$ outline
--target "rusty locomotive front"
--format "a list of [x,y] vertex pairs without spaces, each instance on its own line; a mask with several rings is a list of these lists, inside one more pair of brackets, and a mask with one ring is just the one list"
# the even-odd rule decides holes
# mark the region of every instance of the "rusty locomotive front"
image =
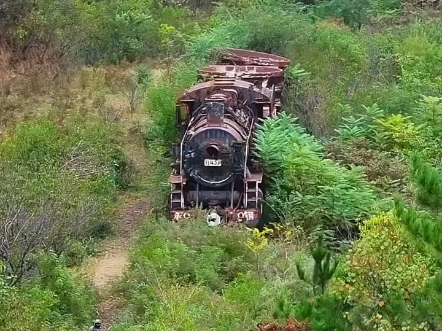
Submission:
[[171,187],[170,202],[170,218],[176,221],[191,218],[195,206],[207,211],[207,224],[213,227],[224,222],[237,221],[253,227],[259,223],[263,209],[263,174],[259,163],[252,155],[254,129],[258,120],[273,116],[281,109],[281,96],[284,86],[284,69],[290,65],[290,60],[276,55],[240,49],[224,49],[219,54],[219,59],[215,64],[199,70],[199,83],[184,91],[178,100],[176,108],[176,121],[181,130],[181,142],[174,145],[173,152],[172,175],[168,178]]

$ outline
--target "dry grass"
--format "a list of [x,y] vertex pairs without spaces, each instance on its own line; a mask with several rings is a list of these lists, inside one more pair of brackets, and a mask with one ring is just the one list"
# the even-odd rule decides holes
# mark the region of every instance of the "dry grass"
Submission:
[[[144,133],[149,123],[149,119],[144,109],[144,93],[141,93],[140,101],[136,109],[132,109],[127,97],[128,83],[135,74],[135,69],[139,64],[126,64],[97,67],[73,67],[51,64],[50,61],[26,60],[21,63],[14,63],[11,53],[5,48],[0,48],[0,139],[13,130],[18,123],[49,114],[50,118],[62,123],[70,112],[79,113],[86,117],[98,117],[117,124],[123,133],[120,143],[129,159],[134,163],[136,171],[135,178],[136,190],[143,189],[146,181],[145,176],[148,167],[144,145]],[[152,69],[153,80],[161,79],[161,70],[155,69],[156,63],[147,61],[141,64]]]
[[[19,122],[52,112],[61,122],[68,112],[77,111],[86,116],[99,116],[109,121],[121,123],[126,132],[138,135],[141,127],[148,120],[141,110],[142,106],[142,97],[136,109],[131,109],[127,96],[127,83],[133,72],[135,65],[123,64],[118,66],[96,67],[82,67],[74,68],[66,64],[50,61],[50,54],[47,61],[38,56],[18,62],[14,61],[12,53],[5,48],[0,48],[0,137]],[[143,64],[153,68],[156,63],[148,62]]]

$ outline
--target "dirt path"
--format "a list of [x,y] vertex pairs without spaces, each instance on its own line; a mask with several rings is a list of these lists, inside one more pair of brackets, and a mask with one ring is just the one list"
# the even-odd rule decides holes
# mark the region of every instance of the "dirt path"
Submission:
[[113,279],[120,277],[126,266],[128,258],[128,254],[127,250],[130,239],[140,218],[145,215],[148,209],[147,199],[139,199],[129,203],[123,207],[119,221],[118,238],[109,244],[104,249],[105,253],[100,257],[96,263],[93,281],[96,287],[100,290],[105,289]]
[[138,224],[148,212],[148,203],[147,198],[139,198],[135,199],[127,197],[128,202],[124,204],[120,213],[116,239],[114,238],[102,248],[103,253],[99,256],[94,264],[93,271],[93,283],[100,292],[100,303],[98,309],[97,315],[102,321],[102,330],[108,331],[116,320],[120,306],[121,300],[113,296],[111,292],[113,282],[122,276],[127,267],[129,256],[128,249],[131,242],[131,238],[135,231]]
[[[100,291],[100,302],[97,310],[97,317],[101,319],[102,323],[102,330],[109,331],[116,321],[123,304],[121,298],[115,297],[112,293],[112,286],[114,282],[122,277],[127,268],[129,260],[129,248],[132,243],[131,239],[136,232],[137,226],[143,219],[149,210],[148,196],[140,197],[140,193],[136,194],[129,194],[119,199],[122,203],[118,217],[118,223],[116,236],[105,241],[101,248],[102,253],[92,264],[92,279],[95,286]],[[145,125],[147,122],[147,117],[144,111],[138,110],[137,114],[123,114],[121,123],[123,131],[127,133],[127,141],[124,146],[125,152],[134,162],[136,167],[140,173],[136,181],[142,188],[137,192],[145,192],[145,173],[149,170],[145,151],[138,132],[140,125]],[[125,109],[127,101],[124,96],[118,95],[113,97],[109,96],[109,102],[116,109]],[[162,70],[158,69],[152,71],[153,77],[153,81],[159,81],[162,77]]]

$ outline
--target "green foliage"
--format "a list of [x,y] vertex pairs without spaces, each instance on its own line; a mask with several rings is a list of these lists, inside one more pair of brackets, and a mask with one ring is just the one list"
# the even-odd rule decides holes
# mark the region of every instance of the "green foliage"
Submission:
[[[117,63],[125,59],[133,61],[142,54],[146,56],[149,51],[149,44],[154,45],[160,44],[157,31],[159,24],[155,22],[149,10],[139,5],[134,1],[126,2],[121,1],[113,2],[106,1],[104,2],[94,2],[88,5],[85,5],[83,18],[82,22],[87,31],[91,33],[85,40],[85,43],[80,55],[86,63],[106,62]],[[150,48],[155,53],[155,46]]]
[[427,159],[431,159],[435,160],[434,164],[439,166],[441,154],[439,147],[442,139],[442,132],[439,124],[442,117],[442,107],[440,98],[422,95],[420,100],[418,100],[416,109],[413,114],[416,122],[418,122],[422,128],[419,143],[420,147],[419,149]]
[[[184,50],[184,43],[188,35],[199,29],[199,25],[192,20],[191,12],[185,8],[172,7],[160,5],[157,1],[145,0],[119,1],[87,1],[67,0],[62,2],[43,0],[33,1],[23,0],[19,7],[9,6],[2,8],[11,19],[5,23],[8,33],[7,38],[14,46],[23,48],[42,45],[54,49],[59,52],[61,56],[70,55],[85,64],[108,63],[119,63],[123,61],[135,61],[148,57],[180,55]],[[169,32],[164,34],[166,26]]]
[[52,292],[57,296],[59,303],[58,311],[62,315],[71,315],[78,326],[88,322],[93,311],[92,308],[95,301],[94,293],[91,288],[91,284],[85,282],[80,278],[75,276],[66,268],[66,264],[63,256],[59,257],[52,252],[47,254],[39,254],[37,257],[37,267],[40,275],[38,278],[38,286]]
[[[138,247],[133,259],[134,263],[147,270],[151,270],[152,274],[146,274],[143,270],[138,276],[148,279],[158,273],[183,284],[202,284],[216,291],[220,291],[233,279],[240,273],[245,273],[250,267],[253,262],[253,255],[245,249],[245,239],[243,233],[229,231],[230,237],[226,233],[214,232],[207,228],[205,224],[193,223],[195,227],[204,239],[192,237],[192,233],[189,228],[167,230],[167,227],[156,224],[149,228],[149,233],[143,244]],[[159,226],[163,228],[151,231]]]
[[287,319],[295,317],[298,320],[302,321],[307,320],[310,327],[314,330],[324,331],[329,330],[352,330],[352,326],[345,317],[344,313],[351,307],[348,304],[344,302],[340,296],[334,293],[327,292],[323,295],[314,297],[294,296],[293,293],[285,293],[277,298],[273,314],[273,318],[278,319]]
[[411,116],[404,116],[400,114],[393,114],[384,119],[377,119],[375,123],[379,125],[375,129],[377,134],[376,138],[381,146],[385,146],[386,149],[400,150],[409,149],[414,146],[415,146],[419,135],[419,128],[415,126],[413,122],[410,121]]
[[118,145],[117,140],[120,136],[115,126],[100,120],[88,120],[75,115],[67,119],[65,125],[59,126],[52,121],[43,119],[21,124],[14,133],[3,141],[0,147],[0,154],[3,160],[12,162],[17,166],[23,166],[31,171],[41,175],[48,169],[59,168],[75,174],[80,178],[94,180],[101,176],[107,176],[109,180],[107,192],[111,192],[114,186],[119,184],[123,186],[128,184],[125,178],[125,171],[129,171],[127,161]]
[[299,278],[312,286],[313,292],[316,295],[324,295],[326,290],[326,286],[333,276],[335,272],[339,262],[338,260],[331,262],[331,252],[326,249],[323,243],[324,235],[320,233],[317,239],[317,243],[315,247],[311,249],[311,253],[315,263],[311,280],[307,280],[305,272],[300,263],[296,263],[296,267]]
[[342,18],[344,23],[355,29],[359,29],[365,25],[369,25],[372,18],[381,15],[393,15],[401,10],[402,0],[368,0],[363,2],[354,0],[319,0],[314,12],[321,18],[331,17]]
[[[308,17],[301,14],[301,7],[293,5],[290,10],[286,10],[281,6],[271,1],[257,1],[252,3],[244,8],[231,8],[222,5],[218,7],[213,16],[212,27],[208,30],[191,38],[189,43],[188,50],[189,56],[203,60],[208,58],[212,51],[224,47],[232,47],[253,49],[259,51],[269,51],[278,54],[284,54],[285,50],[305,44],[310,39],[309,34],[312,30]],[[260,17],[259,21],[255,17]]]
[[317,225],[323,225],[329,229],[334,229],[349,226],[370,215],[372,208],[376,203],[376,197],[373,191],[366,182],[360,170],[356,168],[348,170],[337,165],[327,159],[323,159],[320,145],[298,125],[292,117],[288,115],[282,114],[275,118],[269,119],[258,127],[256,141],[256,153],[262,161],[266,173],[272,181],[273,185],[267,200],[273,209],[278,211],[282,220],[300,223],[307,228],[311,228]]
[[0,325],[2,329],[15,331],[24,330],[35,331],[44,329],[49,331],[56,330],[83,330],[89,321],[95,301],[95,295],[90,289],[90,284],[80,277],[74,275],[66,267],[62,259],[50,254],[39,254],[38,259],[39,271],[42,277],[34,279],[31,283],[23,285],[18,288],[8,286],[0,277],[0,306],[2,313],[0,317]]
[[132,255],[129,274],[121,289],[122,293],[129,301],[129,311],[135,320],[115,326],[116,330],[130,330],[135,327],[151,330],[170,328],[179,325],[185,330],[198,330],[202,328],[214,330],[242,330],[250,325],[255,317],[266,313],[273,300],[264,299],[263,287],[268,285],[265,280],[253,273],[254,255],[246,246],[247,232],[234,228],[212,229],[201,221],[191,221],[176,225],[172,225],[161,218],[158,223],[150,219],[148,223],[141,233]]
[[116,197],[117,189],[126,187],[130,178],[127,174],[130,168],[116,140],[119,136],[117,129],[103,121],[73,116],[60,126],[52,121],[42,119],[21,124],[14,133],[4,139],[0,146],[0,178],[2,182],[0,193],[1,236],[6,239],[3,246],[5,253],[2,257],[5,268],[4,275],[10,277],[12,283],[20,282],[22,278],[26,278],[36,264],[28,256],[40,250],[52,250],[59,254],[66,252],[70,263],[77,263],[91,251],[89,237],[101,237],[109,231],[110,208]]
[[398,154],[392,151],[385,151],[379,150],[376,144],[364,138],[359,138],[344,142],[337,140],[333,140],[326,143],[327,156],[331,158],[333,161],[338,162],[344,167],[358,166],[363,168],[369,182],[376,187],[380,197],[391,197],[396,194],[400,194],[409,199],[413,198],[414,194],[409,186],[408,177],[408,170],[407,158],[403,155]]
[[148,91],[147,96],[148,103],[147,108],[148,113],[152,116],[154,123],[150,133],[154,137],[158,138],[164,141],[166,144],[174,141],[178,135],[178,130],[176,126],[175,112],[176,98],[176,94],[174,89],[171,85],[164,84],[152,86]]
[[427,325],[430,327],[427,329],[437,329],[437,327],[441,325],[442,319],[439,312],[442,307],[442,273],[439,271],[424,287],[421,291],[413,300],[413,306],[409,314],[413,316],[418,316],[418,321],[420,321],[422,325]]
[[292,150],[295,144],[301,147],[307,148],[317,155],[321,155],[322,149],[321,145],[316,142],[313,136],[307,134],[303,128],[297,124],[296,119],[285,113],[281,113],[274,119],[264,121],[257,125],[257,133],[254,140],[256,145],[255,149],[255,153],[262,161],[266,174],[271,177],[275,176],[286,161]]
[[428,109],[433,109],[430,107],[424,107],[427,103],[421,102],[420,110],[416,116],[405,116],[401,114],[394,114],[388,115],[375,104],[371,107],[364,107],[366,112],[358,117],[350,116],[342,119],[344,123],[335,131],[339,134],[338,139],[344,142],[352,141],[362,138],[371,142],[379,148],[384,150],[407,154],[415,148],[422,148],[430,153],[435,153],[435,148],[434,143],[431,143],[431,139],[437,139],[437,135],[432,134],[428,135],[428,127],[432,128],[431,123],[432,115],[428,116]]
[[178,137],[178,129],[176,125],[176,117],[175,108],[178,97],[182,94],[183,90],[188,88],[197,82],[197,69],[203,64],[197,61],[179,62],[175,66],[168,68],[168,75],[159,83],[151,85],[147,91],[147,98],[146,111],[151,116],[153,125],[148,129],[148,139],[158,139],[167,146],[170,146],[170,143],[175,142]]
[[[278,238],[277,234],[255,231],[251,237],[237,229],[210,229],[196,221],[173,227],[158,221],[141,230],[122,293],[129,302],[121,323],[114,330],[246,330],[258,321],[267,320],[276,307],[275,317],[307,319],[314,330],[396,330],[441,328],[441,276],[435,267],[441,245],[439,223],[441,135],[441,19],[416,20],[412,23],[401,23],[402,0],[343,0],[303,1],[308,7],[292,1],[224,1],[210,15],[194,15],[195,2],[137,0],[123,1],[42,0],[32,1],[21,0],[0,5],[0,28],[15,58],[1,62],[21,68],[23,59],[35,58],[58,69],[64,58],[80,64],[135,62],[151,58],[163,60],[166,73],[157,84],[149,70],[140,66],[129,86],[147,95],[146,110],[151,121],[148,132],[149,164],[152,169],[147,185],[155,212],[163,208],[168,188],[163,182],[167,172],[162,143],[176,142],[175,102],[181,91],[196,82],[196,70],[214,56],[214,50],[226,46],[253,49],[289,56],[293,64],[287,71],[288,88],[284,92],[284,109],[299,118],[299,122],[285,114],[259,124],[255,146],[270,184],[266,201],[277,218],[299,226],[308,233],[321,226],[329,236],[352,236],[353,226],[371,217],[377,206],[389,206],[391,193],[400,193],[414,208],[396,204],[395,215],[382,213],[361,226],[362,237],[347,254],[348,265],[330,265],[322,275],[320,257],[327,261],[331,257],[318,245],[316,259],[304,261],[313,272],[313,285],[321,282],[321,295],[311,301],[303,283],[296,277],[295,258],[306,245],[307,239]],[[64,266],[79,263],[93,248],[90,236],[99,236],[108,225],[109,211],[119,189],[129,188],[131,167],[119,145],[115,125],[77,117],[56,125],[52,120],[24,123],[0,144],[0,232],[10,254],[3,261],[3,276],[0,280],[0,329],[16,330],[74,330],[90,317],[91,291]],[[337,132],[338,137],[323,147],[318,137],[326,139]],[[386,199],[379,199],[366,180],[371,181]],[[25,283],[19,287],[10,287],[20,279]],[[409,174],[405,161],[411,154]],[[405,228],[421,240],[412,238]],[[32,254],[44,250],[43,256]]]
[[416,197],[420,203],[435,210],[439,210],[442,205],[442,176],[439,171],[424,161],[420,153],[414,153],[411,157],[411,168],[412,178],[416,186]]
[[441,252],[442,242],[442,226],[440,221],[437,217],[436,219],[430,214],[426,212],[420,211],[413,208],[406,208],[402,201],[396,199],[395,204],[395,213],[398,218],[410,231],[415,236],[420,238],[433,247]]
[[341,286],[336,289],[354,306],[348,316],[351,323],[360,327],[366,325],[372,328],[377,328],[384,324],[392,331],[392,325],[411,326],[417,327],[423,320],[417,321],[407,312],[414,308],[410,298],[420,297],[420,293],[429,281],[435,270],[435,261],[431,253],[418,245],[399,222],[392,212],[381,214],[370,219],[360,226],[361,238],[349,252],[345,269],[341,271],[343,275],[338,282]]

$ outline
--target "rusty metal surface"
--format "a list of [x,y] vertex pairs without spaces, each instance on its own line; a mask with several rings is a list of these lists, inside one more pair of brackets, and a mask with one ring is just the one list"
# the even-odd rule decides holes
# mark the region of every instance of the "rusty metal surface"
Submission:
[[[177,115],[181,109],[185,109],[187,118],[185,122],[181,122],[179,114],[177,118],[182,127],[189,126],[182,133],[180,161],[181,168],[173,170],[169,180],[171,187],[171,196],[170,219],[176,222],[201,216],[200,211],[187,208],[197,205],[203,205],[210,208],[215,208],[226,224],[243,224],[253,227],[261,220],[262,204],[257,202],[255,183],[262,184],[262,173],[257,173],[254,165],[252,170],[247,164],[247,148],[257,117],[274,116],[281,108],[281,94],[284,88],[284,69],[290,65],[290,60],[277,55],[248,50],[228,48],[221,51],[215,63],[199,70],[198,75],[200,82],[183,91],[177,101]],[[208,166],[208,172],[202,178],[200,169]],[[217,149],[217,154],[208,152],[208,147]],[[187,184],[185,176],[181,177],[180,174],[189,176]],[[181,198],[174,197],[177,193],[181,194]],[[233,175],[228,178],[226,170]],[[217,164],[207,162],[215,160]],[[239,197],[244,194],[244,201]],[[218,188],[215,190],[207,189],[214,187]],[[244,187],[240,188],[241,182]]]
[[249,97],[256,100],[270,101],[272,96],[272,92],[269,88],[264,88],[260,89],[252,83],[240,80],[216,80],[214,81],[210,81],[199,83],[184,91],[182,95],[179,97],[178,101],[182,102],[198,100],[203,100],[213,92],[219,89],[225,88],[232,89],[236,89],[238,92],[238,99],[242,99],[244,100]]
[[257,182],[261,183],[263,178],[263,173],[257,173],[253,174],[251,174],[247,177],[243,179],[247,182]]
[[[254,208],[241,208],[235,209],[229,208],[217,209],[218,214],[225,217],[225,223],[234,222],[243,223],[256,221],[260,219],[261,213],[258,209]],[[169,215],[170,219],[176,222],[183,221],[195,218],[196,216],[201,215],[201,211],[194,209],[187,210],[176,210],[170,211]]]
[[199,75],[206,79],[209,78],[229,78],[244,79],[278,77],[283,77],[283,70],[277,67],[263,66],[254,66],[214,65],[209,66],[199,70]]
[[277,55],[267,53],[248,50],[231,48],[227,48],[220,51],[219,54],[221,56],[221,60],[219,64],[223,64],[230,63],[236,65],[241,65],[274,66],[283,69],[288,67],[290,65],[291,61],[287,58]]
[[170,175],[168,181],[168,183],[173,184],[182,184],[184,185],[186,183],[187,179],[185,176],[177,175]]

